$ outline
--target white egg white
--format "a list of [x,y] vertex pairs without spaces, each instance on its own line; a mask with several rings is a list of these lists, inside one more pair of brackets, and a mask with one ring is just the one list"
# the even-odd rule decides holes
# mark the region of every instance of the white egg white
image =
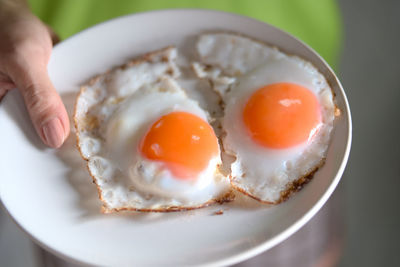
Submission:
[[88,162],[88,169],[98,187],[100,198],[103,202],[103,211],[108,212],[123,210],[158,211],[165,211],[197,208],[220,200],[229,190],[229,180],[219,173],[218,167],[221,163],[220,155],[210,160],[208,166],[196,179],[188,181],[176,178],[158,162],[149,160],[143,157],[138,149],[140,141],[154,122],[162,116],[175,111],[182,111],[191,113],[207,121],[209,116],[199,105],[196,101],[189,99],[184,91],[175,80],[180,74],[179,70],[174,61],[177,55],[176,48],[167,48],[146,56],[122,68],[118,68],[106,74],[96,78],[82,89],[77,101],[75,113],[75,121],[77,128],[78,145],[82,155]]
[[[225,152],[236,157],[231,166],[231,183],[236,189],[258,200],[269,203],[279,203],[282,199],[282,194],[289,189],[292,183],[310,174],[323,164],[326,154],[333,125],[335,107],[331,90],[325,79],[313,65],[296,56],[289,56],[275,49],[245,37],[223,33],[214,33],[201,36],[197,45],[200,62],[193,65],[198,76],[210,79],[221,96],[225,106],[222,127],[226,134],[223,138],[223,145]],[[322,122],[317,133],[312,140],[288,149],[275,149],[267,148],[258,144],[250,137],[242,119],[244,106],[253,93],[260,88],[267,85],[281,82],[288,82],[298,84],[310,90],[317,98],[321,108]],[[225,83],[220,81],[224,76],[228,78]],[[202,71],[208,68],[208,72]]]
[[148,88],[144,88],[133,94],[118,106],[118,107],[105,125],[105,147],[109,154],[109,158],[113,160],[113,164],[122,170],[129,170],[129,177],[135,189],[155,196],[176,199],[184,203],[205,202],[211,199],[221,191],[219,184],[222,178],[218,173],[218,166],[222,163],[219,155],[210,160],[208,167],[195,178],[197,179],[184,180],[174,177],[170,171],[164,168],[162,163],[156,161],[148,160],[142,156],[138,149],[141,140],[153,123],[162,116],[172,112],[181,111],[187,112],[195,115],[207,121],[207,113],[199,107],[197,102],[188,98],[185,93],[173,80],[167,79],[161,83]]

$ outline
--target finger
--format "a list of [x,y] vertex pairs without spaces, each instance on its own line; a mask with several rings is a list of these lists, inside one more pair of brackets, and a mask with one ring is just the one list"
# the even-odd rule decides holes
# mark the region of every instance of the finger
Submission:
[[60,37],[58,35],[50,26],[46,25],[46,27],[50,35],[52,42],[53,46],[59,43],[60,41]]
[[8,91],[16,87],[14,83],[10,82],[4,82],[0,81],[0,101],[1,101],[7,92]]
[[0,72],[0,82],[12,82],[8,76]]
[[[5,93],[7,91],[12,89],[16,87],[14,83],[10,82],[4,82],[0,81],[0,92],[1,92]],[[0,94],[1,96],[1,93]]]
[[51,147],[56,148],[60,147],[63,143],[68,135],[70,129],[68,115],[60,97],[56,91],[48,76],[46,66],[45,64],[37,63],[38,61],[33,60],[29,62],[19,59],[15,64],[11,64],[9,71],[11,77],[17,86],[23,96],[25,103],[34,126],[39,136],[40,136],[44,143]]

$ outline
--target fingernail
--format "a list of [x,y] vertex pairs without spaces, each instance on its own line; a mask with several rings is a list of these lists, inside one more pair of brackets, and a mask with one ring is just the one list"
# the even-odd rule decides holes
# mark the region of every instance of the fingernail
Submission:
[[43,126],[42,129],[45,140],[45,141],[50,147],[57,148],[61,146],[64,141],[65,136],[64,135],[64,129],[58,117],[52,119]]

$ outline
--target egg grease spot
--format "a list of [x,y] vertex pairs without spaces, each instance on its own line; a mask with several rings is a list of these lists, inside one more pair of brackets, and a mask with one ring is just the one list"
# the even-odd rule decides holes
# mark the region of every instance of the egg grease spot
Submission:
[[191,140],[192,138],[191,142],[194,143],[198,143],[198,142],[200,139],[200,137],[196,135],[192,135]]
[[153,150],[156,155],[157,156],[161,156],[162,153],[161,148],[159,145],[160,144],[155,143],[151,145],[151,149]]
[[280,100],[279,102],[282,106],[289,107],[292,105],[297,104],[302,104],[302,101],[298,99],[282,99],[284,100]]

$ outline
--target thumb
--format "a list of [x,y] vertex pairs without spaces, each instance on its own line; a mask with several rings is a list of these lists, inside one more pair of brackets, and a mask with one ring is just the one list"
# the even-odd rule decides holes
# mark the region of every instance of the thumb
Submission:
[[51,147],[56,148],[60,147],[69,134],[70,128],[68,115],[60,97],[54,87],[48,76],[46,64],[35,64],[33,67],[31,63],[25,62],[19,62],[10,68],[10,75],[23,97],[31,119],[38,135],[40,136],[44,143]]

